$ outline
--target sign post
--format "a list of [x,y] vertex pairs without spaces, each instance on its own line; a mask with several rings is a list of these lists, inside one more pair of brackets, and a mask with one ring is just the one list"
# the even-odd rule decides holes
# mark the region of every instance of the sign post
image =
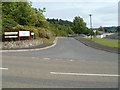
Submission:
[[18,32],[18,40],[20,40],[19,31]]
[[32,33],[29,31],[16,31],[14,32],[5,32],[4,35],[4,39],[7,38],[7,39],[10,38],[15,38],[19,40],[23,37],[23,38],[26,37],[27,37],[28,40],[30,40],[32,35],[33,37],[34,35],[34,33]]
[[96,30],[93,30],[94,34],[94,38],[96,34]]
[[94,33],[96,33],[96,30],[93,30]]

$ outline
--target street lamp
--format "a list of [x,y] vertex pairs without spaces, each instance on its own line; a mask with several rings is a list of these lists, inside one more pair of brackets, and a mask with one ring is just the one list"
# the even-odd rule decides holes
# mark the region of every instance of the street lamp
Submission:
[[91,18],[92,14],[89,14],[90,18],[90,23],[91,35],[91,40],[92,38],[92,32],[93,34],[92,29],[92,16]]

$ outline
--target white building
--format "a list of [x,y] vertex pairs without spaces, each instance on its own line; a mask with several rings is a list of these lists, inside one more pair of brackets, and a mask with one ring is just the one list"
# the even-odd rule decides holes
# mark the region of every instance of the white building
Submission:
[[114,34],[116,33],[104,33],[100,35],[95,36],[97,37],[95,38],[103,38]]

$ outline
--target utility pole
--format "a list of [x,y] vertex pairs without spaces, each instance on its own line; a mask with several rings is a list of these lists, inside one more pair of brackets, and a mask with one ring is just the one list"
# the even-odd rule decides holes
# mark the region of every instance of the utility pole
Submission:
[[93,34],[92,27],[92,14],[89,14],[90,18],[90,24],[91,36],[91,40],[92,38],[92,32]]

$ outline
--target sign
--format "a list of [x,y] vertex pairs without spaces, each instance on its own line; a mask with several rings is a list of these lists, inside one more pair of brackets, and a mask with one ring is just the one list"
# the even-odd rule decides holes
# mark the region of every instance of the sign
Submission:
[[96,33],[96,30],[93,30],[94,33]]
[[19,36],[21,37],[24,36],[22,37],[26,36],[30,36],[30,31],[19,31]]
[[18,36],[5,36],[5,38],[18,38]]
[[32,35],[34,35],[33,31],[31,34]]
[[5,32],[5,35],[17,35],[19,33],[17,32]]
[[21,38],[22,37],[28,37],[29,40],[31,37],[31,35],[35,36],[34,35],[33,31],[31,34],[30,31],[16,31],[14,32],[5,32],[4,34],[4,38],[18,38],[19,41]]

